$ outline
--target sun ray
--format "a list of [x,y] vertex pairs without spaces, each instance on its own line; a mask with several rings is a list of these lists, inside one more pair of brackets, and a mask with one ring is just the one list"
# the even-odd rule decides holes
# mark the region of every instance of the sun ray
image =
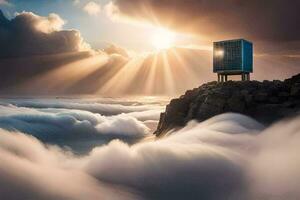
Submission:
[[149,75],[148,75],[146,80],[145,83],[145,90],[144,92],[148,95],[153,93],[153,88],[155,83],[154,83],[157,70],[158,59],[157,54],[155,54],[150,67]]
[[161,66],[164,72],[164,81],[166,92],[167,93],[171,94],[175,94],[175,88],[174,84],[173,73],[171,69],[167,55],[165,51],[163,53],[162,51],[163,65]]
[[140,57],[133,58],[126,63],[120,71],[116,73],[113,77],[102,86],[98,89],[97,93],[101,93],[108,94],[106,93],[113,94],[123,94],[126,90],[130,89],[130,84],[132,84],[132,81],[136,75],[139,68],[141,66],[144,59],[143,57],[139,56]]
[[175,49],[171,49],[170,51],[173,56],[174,54],[174,56],[176,60],[176,62],[177,60],[179,64],[178,67],[181,68],[177,70],[182,74],[183,73],[185,74],[183,75],[190,78],[188,79],[192,79],[192,81],[194,81],[198,80],[198,78],[194,72],[187,66],[189,66],[181,56]]
[[163,50],[168,49],[173,45],[175,37],[175,34],[170,31],[166,29],[161,28],[157,28],[159,29],[155,30],[152,40],[152,45],[158,50]]
[[50,90],[55,88],[59,88],[57,92],[62,91],[70,87],[78,81],[87,76],[91,74],[96,70],[102,67],[107,61],[107,56],[100,54],[102,55],[94,55],[84,59],[67,64],[68,65],[63,65],[52,70],[39,75],[29,81],[24,85],[33,85],[40,84],[44,85],[45,90]]

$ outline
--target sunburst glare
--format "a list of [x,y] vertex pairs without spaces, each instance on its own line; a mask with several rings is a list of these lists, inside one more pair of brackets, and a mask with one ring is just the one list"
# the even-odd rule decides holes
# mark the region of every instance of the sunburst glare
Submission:
[[162,28],[157,28],[159,29],[155,30],[152,40],[152,45],[158,50],[168,49],[169,48],[173,46],[175,41],[175,33],[172,32],[166,29]]

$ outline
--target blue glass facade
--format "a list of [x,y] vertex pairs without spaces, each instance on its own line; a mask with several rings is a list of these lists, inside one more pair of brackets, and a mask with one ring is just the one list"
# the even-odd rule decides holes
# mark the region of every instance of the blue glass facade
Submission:
[[235,40],[231,40],[216,42],[214,42],[213,59],[213,70],[215,73],[224,74],[236,74],[249,73],[253,72],[253,47],[252,43],[243,39],[239,39]]

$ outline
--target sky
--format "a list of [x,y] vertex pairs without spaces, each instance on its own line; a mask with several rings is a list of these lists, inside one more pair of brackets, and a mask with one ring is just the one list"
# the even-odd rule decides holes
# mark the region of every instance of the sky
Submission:
[[[300,30],[298,26],[300,22],[300,17],[298,13],[300,1],[267,0],[263,2],[258,0],[247,1],[237,0],[185,0],[70,0],[0,0],[0,8],[4,15],[0,15],[0,45],[7,48],[0,48],[0,65],[2,84],[0,88],[0,92],[5,94],[22,92],[26,94],[38,92],[49,93],[57,92],[62,93],[85,93],[154,94],[179,94],[190,88],[196,87],[205,82],[215,80],[215,76],[212,72],[212,42],[227,39],[244,38],[253,42],[254,46],[254,70],[253,79],[262,80],[285,79],[300,72]],[[67,73],[72,74],[62,78],[61,73]],[[122,82],[123,88],[115,82]],[[42,82],[44,87],[37,88]],[[61,65],[65,69],[58,69]]]
[[[80,31],[84,39],[94,48],[102,48],[106,46],[110,43],[125,47],[132,50],[139,51],[150,51],[154,49],[153,45],[151,43],[145,43],[145,39],[151,38],[157,27],[135,23],[124,23],[124,22],[112,19],[109,15],[106,7],[110,4],[110,0],[97,0],[93,1],[87,0],[23,0],[10,0],[8,4],[3,4],[0,7],[8,18],[13,18],[16,13],[20,13],[24,11],[32,12],[38,15],[45,16],[49,15],[49,13],[56,13],[67,22],[64,27],[66,29],[75,29]],[[190,38],[191,36],[181,37],[181,39]],[[94,13],[92,10],[96,7]]]
[[215,39],[217,40],[235,37],[244,37],[259,43],[268,43],[273,42],[272,48],[268,48],[265,44],[263,49],[259,46],[259,53],[298,55],[299,51],[299,31],[297,28],[300,19],[296,9],[299,5],[299,1],[293,0],[288,2],[280,0],[262,2],[257,0],[246,3],[240,0],[212,1],[203,0],[199,1],[194,0],[182,1],[174,0],[170,1],[144,0],[136,0],[132,1],[126,0],[40,0],[10,0],[6,1],[2,0],[1,8],[7,17],[12,18],[18,13],[25,11],[29,11],[41,16],[46,16],[50,13],[56,13],[67,22],[64,27],[66,29],[76,29],[80,31],[84,39],[95,48],[100,48],[109,43],[113,43],[134,50],[151,50],[151,44],[144,41],[153,36],[157,26],[168,27],[177,33],[183,33],[186,40],[184,45],[190,45],[194,44],[199,45],[207,44]]

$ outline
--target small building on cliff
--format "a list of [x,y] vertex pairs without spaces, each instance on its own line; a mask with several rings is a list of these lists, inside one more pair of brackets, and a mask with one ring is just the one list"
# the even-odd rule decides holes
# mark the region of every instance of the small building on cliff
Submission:
[[229,75],[241,75],[243,81],[250,80],[250,75],[253,71],[253,44],[247,40],[241,39],[236,39],[234,40],[228,40],[224,41],[214,42],[213,47],[213,72],[218,74],[218,81],[221,82],[227,81]]

